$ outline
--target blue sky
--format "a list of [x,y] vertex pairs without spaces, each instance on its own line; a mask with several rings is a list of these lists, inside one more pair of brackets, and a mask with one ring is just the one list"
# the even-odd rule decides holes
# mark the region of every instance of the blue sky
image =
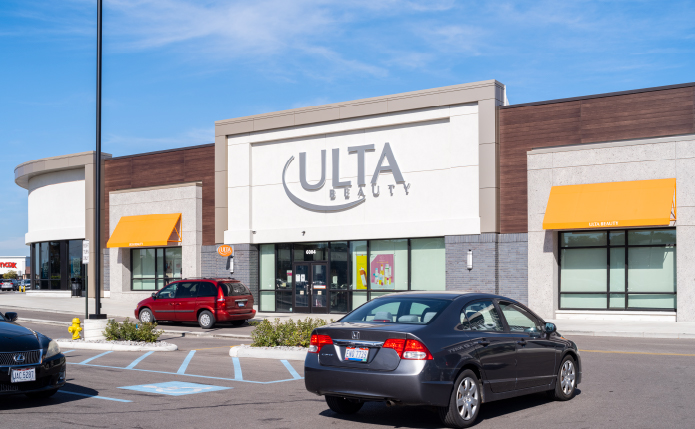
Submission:
[[[290,108],[322,104],[496,78],[507,86],[509,100],[512,104],[695,81],[695,3],[675,1],[432,1],[358,0],[353,1],[289,0],[219,1],[207,0],[104,0],[103,150],[116,156],[214,142],[213,121]],[[0,255],[29,255],[23,240],[27,227],[27,191],[14,184],[14,167],[23,161],[94,149],[96,0],[3,0],[0,6],[0,138],[4,168],[0,172]]]

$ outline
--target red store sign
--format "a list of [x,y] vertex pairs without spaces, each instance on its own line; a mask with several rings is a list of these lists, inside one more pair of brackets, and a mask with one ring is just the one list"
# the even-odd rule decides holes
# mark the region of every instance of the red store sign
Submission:
[[0,268],[17,268],[17,263],[15,262],[0,262]]

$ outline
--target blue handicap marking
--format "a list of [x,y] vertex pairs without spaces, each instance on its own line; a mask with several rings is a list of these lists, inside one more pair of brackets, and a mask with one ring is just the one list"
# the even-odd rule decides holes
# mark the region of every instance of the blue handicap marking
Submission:
[[201,393],[215,391],[233,389],[230,387],[226,387],[193,383],[173,381],[175,382],[169,382],[139,385],[120,387],[118,388],[144,392],[161,394],[173,396],[177,396]]

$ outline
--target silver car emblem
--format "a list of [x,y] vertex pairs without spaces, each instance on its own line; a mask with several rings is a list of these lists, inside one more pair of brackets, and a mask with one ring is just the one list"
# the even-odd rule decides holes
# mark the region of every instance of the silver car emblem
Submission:
[[14,361],[19,364],[23,363],[25,360],[25,359],[24,355],[20,354],[16,354],[18,355],[14,355],[13,358]]
[[360,338],[360,332],[358,331],[352,331],[352,339],[357,340],[361,339]]

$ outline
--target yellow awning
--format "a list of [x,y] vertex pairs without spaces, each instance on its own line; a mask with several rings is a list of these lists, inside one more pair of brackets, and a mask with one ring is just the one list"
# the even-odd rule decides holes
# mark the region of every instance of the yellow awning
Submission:
[[676,218],[676,179],[649,180],[603,183],[580,185],[556,186],[552,187],[543,222],[543,229],[575,229],[670,225]]
[[119,221],[113,233],[107,243],[107,248],[132,247],[141,247],[164,246],[182,241],[180,232],[181,214],[177,213],[174,214],[157,214],[133,216],[123,216]]

